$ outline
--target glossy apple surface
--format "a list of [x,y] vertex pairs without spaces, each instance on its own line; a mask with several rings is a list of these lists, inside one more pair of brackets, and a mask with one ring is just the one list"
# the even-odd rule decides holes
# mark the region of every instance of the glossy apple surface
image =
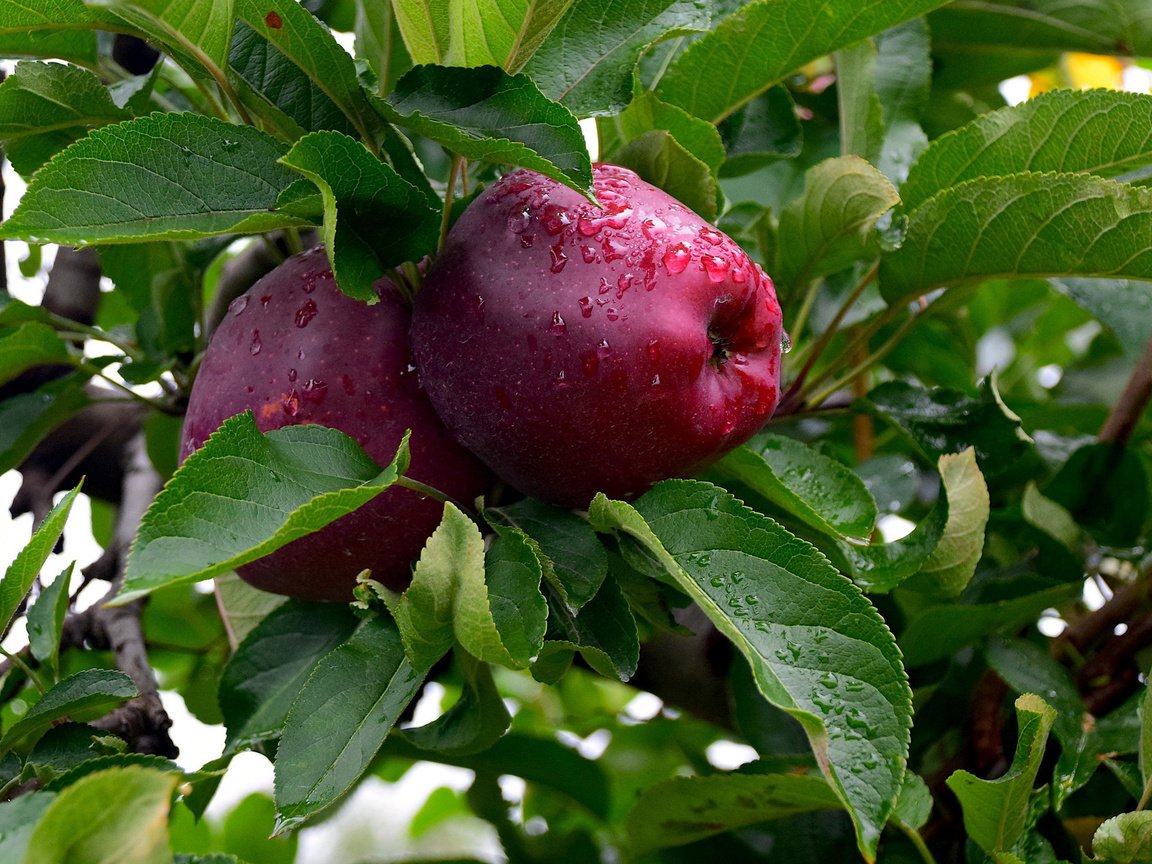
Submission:
[[479,196],[458,219],[416,299],[411,339],[421,381],[438,413],[455,438],[484,461],[501,478],[524,493],[566,506],[585,507],[598,490],[616,498],[635,496],[660,479],[690,475],[753,435],[771,415],[779,398],[781,314],[772,282],[738,245],[667,194],[620,166],[596,165],[593,172],[601,210],[563,185],[524,169],[506,175]]
[[[411,362],[408,338],[410,314],[387,280],[376,283],[382,300],[371,307],[344,295],[337,289],[323,248],[315,248],[288,260],[232,303],[208,348],[191,393],[183,433],[181,459],[199,447],[229,417],[251,408],[259,427],[266,431],[294,424],[314,423],[336,428],[355,438],[380,465],[391,461],[406,429],[412,429],[410,476],[466,503],[485,491],[488,475],[481,465],[449,437],[419,387]],[[241,577],[258,588],[307,600],[350,601],[357,573],[369,567],[375,578],[398,590],[408,585],[411,564],[442,517],[443,505],[408,489],[391,488],[355,512],[238,570]]]

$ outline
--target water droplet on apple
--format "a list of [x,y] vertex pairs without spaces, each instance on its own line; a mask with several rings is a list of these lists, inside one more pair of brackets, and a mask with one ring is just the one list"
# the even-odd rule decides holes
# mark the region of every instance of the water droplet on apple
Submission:
[[663,236],[667,229],[667,224],[657,216],[653,216],[643,220],[641,224],[642,230],[645,236],[649,239],[654,241]]
[[594,310],[594,307],[592,297],[587,297],[580,298],[579,303],[581,313],[584,318],[590,318]]
[[629,244],[621,239],[614,237],[606,237],[602,242],[602,247],[604,254],[604,260],[608,262],[623,259],[629,250]]
[[553,204],[545,208],[540,218],[541,223],[549,234],[553,236],[559,235],[563,230],[572,224],[572,219],[564,208]]
[[707,274],[710,280],[715,283],[722,282],[726,278],[730,265],[725,259],[719,256],[711,255],[702,257],[701,266]]
[[607,278],[601,275],[598,293],[602,295],[608,292],[610,288],[610,286]]
[[744,284],[747,278],[747,274],[744,268],[738,265],[732,267],[731,274],[733,281],[737,284]]
[[651,381],[651,386],[659,386],[661,382],[660,375],[655,373]]
[[266,294],[261,296],[260,300],[263,308],[267,309],[269,305],[272,298],[271,294]]
[[523,248],[531,248],[534,243],[534,235],[530,234],[523,234],[520,239],[520,243]]
[[678,243],[668,248],[663,257],[663,261],[664,265],[670,274],[678,274],[684,271],[687,267],[690,261],[691,254],[689,249],[685,243]]
[[302,395],[305,400],[318,403],[323,401],[326,395],[328,386],[325,381],[313,378],[307,381],[303,388]]
[[295,326],[298,328],[305,328],[316,315],[318,311],[315,301],[309,299],[301,308],[297,310],[295,318]]
[[531,224],[531,214],[528,207],[522,206],[511,211],[507,218],[507,228],[511,233],[519,235],[524,233]]
[[699,233],[699,237],[707,243],[711,245],[720,245],[723,241],[723,236],[720,232],[708,227],[703,227]]
[[619,276],[617,280],[617,288],[616,295],[617,299],[622,299],[626,291],[631,287],[633,280],[632,274],[628,273],[624,273]]
[[597,346],[597,352],[600,357],[607,357],[611,352],[611,348],[607,339],[602,339]]
[[283,411],[288,416],[293,418],[297,416],[299,409],[299,395],[294,388],[282,404]]
[[262,346],[259,330],[257,329],[253,331],[253,336],[249,348],[250,354],[254,356],[259,354],[261,352]]
[[552,322],[548,329],[550,333],[556,336],[564,336],[567,332],[567,326],[565,321],[558,311],[553,313]]
[[316,286],[316,282],[317,274],[308,274],[302,287],[304,293],[309,294],[314,293]]
[[568,259],[564,251],[561,243],[558,243],[551,247],[551,254],[552,262],[550,270],[554,273],[560,273],[564,268]]
[[792,342],[788,334],[782,331],[781,335],[780,344],[781,352],[786,354],[792,350]]
[[606,312],[606,316],[609,321],[615,321],[619,319],[620,315],[618,311],[615,307],[609,307]]
[[245,310],[249,302],[247,295],[242,295],[232,300],[228,307],[233,316],[238,316]]
[[570,385],[566,380],[566,373],[561,369],[553,380],[554,389],[561,390],[567,389]]
[[305,357],[305,353],[303,349],[299,349],[298,351],[298,355],[297,355],[299,360],[303,360]]
[[291,368],[288,372],[288,382],[293,383],[297,380],[298,374],[296,368]]
[[584,262],[590,264],[596,262],[597,254],[594,248],[588,245],[582,245],[580,247]]

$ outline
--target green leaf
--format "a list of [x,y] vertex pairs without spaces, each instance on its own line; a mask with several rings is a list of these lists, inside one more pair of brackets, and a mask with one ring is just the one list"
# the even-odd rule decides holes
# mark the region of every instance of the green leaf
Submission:
[[474,0],[445,3],[434,0],[395,0],[396,15],[409,50],[416,63],[472,67],[488,65],[499,66],[513,73],[517,73],[532,56],[571,4],[573,0]]
[[525,536],[517,532],[506,532],[493,538],[485,554],[485,576],[491,613],[500,637],[510,655],[515,658],[529,658],[539,652],[546,632],[548,611],[546,602],[540,591],[543,568],[537,553],[538,548]]
[[86,135],[91,129],[128,119],[130,113],[118,107],[95,74],[79,67],[55,63],[21,62],[0,86],[0,136],[6,155],[18,172],[28,177],[58,152]]
[[113,281],[118,291],[138,314],[135,326],[137,339],[148,356],[164,360],[183,353],[193,354],[197,351],[196,331],[199,321],[199,295],[204,271],[193,262],[186,244],[160,241],[151,243],[107,245],[99,249],[100,266],[104,274]]
[[399,732],[411,744],[423,750],[430,750],[450,756],[463,756],[487,750],[506,733],[511,722],[511,717],[495,685],[489,665],[476,660],[464,651],[457,655],[464,677],[463,691],[458,700],[441,716],[427,725]]
[[955,771],[946,782],[962,804],[964,824],[970,838],[988,854],[1010,850],[1023,835],[1029,811],[1029,801],[1044,752],[1049,731],[1057,714],[1044,700],[1033,694],[1025,694],[1016,700],[1018,731],[1018,744],[1012,765],[1005,775],[994,781],[983,780],[963,770]]
[[984,548],[985,532],[990,512],[989,492],[971,447],[958,454],[946,454],[939,457],[938,464],[943,490],[948,500],[948,519],[939,544],[921,567],[919,573],[907,583],[909,588],[943,597],[955,597],[962,593],[974,574]]
[[291,172],[275,163],[288,147],[255,129],[189,113],[160,113],[99,129],[63,151],[37,173],[12,217],[3,225],[3,238],[77,245],[130,242],[147,239],[192,239],[226,233],[255,233],[308,223],[298,217],[277,212],[277,198],[295,179]]
[[782,774],[762,774],[754,775],[721,774],[707,777],[675,777],[650,786],[643,791],[627,817],[627,831],[632,852],[639,856],[658,849],[686,844],[720,833],[770,820],[808,812],[839,809],[841,804],[835,793],[822,777]]
[[79,372],[48,382],[33,392],[21,394],[0,401],[0,474],[16,467],[29,455],[44,436],[90,403],[83,386],[88,377],[88,373]]
[[138,766],[108,769],[85,777],[60,793],[45,811],[30,839],[24,864],[68,864],[72,862],[116,862],[120,864],[164,864],[172,859],[168,839],[168,816],[172,794],[180,779],[180,774],[161,772]]
[[31,742],[58,721],[66,717],[78,722],[99,718],[126,700],[138,696],[138,690],[129,677],[120,672],[104,669],[85,669],[66,678],[48,690],[32,708],[8,729],[0,740],[0,754]]
[[1123,546],[1138,543],[1149,514],[1151,492],[1144,460],[1136,451],[1128,448],[1117,449],[1112,443],[1091,443],[1078,448],[1068,459],[1044,490],[1046,496],[1066,509],[1081,527],[1103,544]]
[[383,126],[370,103],[368,94],[361,87],[353,59],[337,41],[327,27],[295,0],[234,0],[237,14],[256,34],[269,42],[278,55],[299,68],[304,78],[312,82],[344,113],[365,143],[375,145],[384,133]]
[[0,804],[0,860],[15,862],[24,862],[29,842],[39,820],[56,797],[54,793],[36,791]]
[[63,532],[70,510],[81,487],[77,486],[61,499],[43,519],[31,538],[8,567],[0,584],[0,632],[7,631],[20,605],[28,593]]
[[292,705],[277,752],[275,764],[275,797],[277,809],[277,833],[282,833],[332,804],[349,790],[367,770],[389,731],[423,682],[423,675],[408,663],[396,624],[385,616],[365,620],[354,634],[318,663]]
[[533,499],[524,499],[516,503],[485,511],[485,517],[499,530],[501,524],[520,530],[539,546],[544,577],[572,611],[577,611],[596,595],[608,572],[608,556],[599,539],[586,521],[574,513]]
[[850,4],[832,0],[760,0],[751,2],[723,20],[712,32],[694,42],[673,62],[656,89],[660,98],[716,124],[802,65],[943,5],[946,0],[859,0]]
[[708,221],[714,221],[717,214],[717,183],[710,168],[665,130],[653,130],[629,141],[614,156],[616,163],[632,169],[646,181],[660,188]]
[[727,155],[721,173],[725,176],[737,176],[755,171],[778,160],[798,157],[803,147],[803,131],[796,113],[796,107],[790,91],[784,85],[776,85],[756,97],[726,118],[716,127],[721,135]]
[[435,248],[439,225],[437,215],[420,191],[398,175],[393,168],[375,157],[359,142],[338,132],[322,131],[302,137],[281,160],[283,164],[299,172],[319,186],[324,202],[324,239],[338,286],[348,295],[369,302],[375,302],[379,299],[372,286],[388,269],[407,261],[418,261]]
[[228,56],[228,63],[233,73],[250,88],[254,97],[262,102],[265,110],[270,110],[276,126],[285,127],[284,118],[300,133],[328,129],[351,135],[355,135],[355,126],[318,83],[263,36],[243,21],[238,21],[235,26]]
[[949,656],[954,652],[993,633],[1010,631],[1034,622],[1041,611],[1050,607],[1059,607],[1080,593],[1081,585],[1058,585],[1008,599],[979,603],[960,603],[935,605],[912,617],[899,640],[906,665],[910,667],[921,666]]
[[698,0],[576,0],[524,69],[549,97],[566,105],[578,116],[612,114],[624,108],[630,102],[634,71],[641,55],[657,41],[709,28],[711,21],[711,4]]
[[878,511],[874,500],[859,476],[841,463],[797,440],[778,435],[770,435],[756,438],[753,444],[732,451],[714,466],[722,475],[742,483],[793,517],[822,532],[838,538],[848,538],[867,543],[874,529]]
[[146,511],[127,562],[124,585],[115,602],[124,603],[168,584],[201,581],[259,558],[342,517],[387,489],[407,466],[407,441],[403,441],[393,462],[382,471],[353,440],[339,431],[316,425],[290,426],[261,435],[250,412],[228,419],[201,449],[190,455]]
[[977,54],[1010,54],[1014,52],[1067,51],[1144,56],[1152,54],[1152,9],[1147,0],[1128,0],[1119,7],[1109,0],[1078,0],[1074,4],[1056,0],[1030,0],[1026,5],[1016,0],[987,0],[987,2],[954,4],[932,15],[929,20],[934,44]]
[[1152,812],[1142,811],[1119,814],[1103,822],[1093,835],[1092,848],[1094,859],[1109,864],[1142,864],[1152,859]]
[[924,779],[909,770],[905,775],[899,798],[893,814],[893,819],[914,830],[919,830],[927,823],[930,816],[933,804],[932,795]]
[[0,330],[0,386],[7,383],[29,369],[42,365],[69,364],[71,357],[67,345],[51,326],[36,322],[27,322],[10,331]]
[[378,83],[376,94],[382,97],[391,92],[397,80],[414,64],[404,43],[393,3],[356,3],[356,14],[355,31],[357,56],[364,59],[375,74]]
[[1052,284],[1093,315],[1113,332],[1127,356],[1134,361],[1141,356],[1152,337],[1152,292],[1146,282],[1120,279],[1059,278],[1050,280]]
[[880,273],[881,293],[890,304],[899,304],[937,288],[972,280],[998,277],[1067,275],[1152,278],[1152,191],[1089,175],[1020,173],[1008,176],[981,178],[941,191],[910,214],[903,245],[883,258]]
[[1140,726],[1140,737],[1138,753],[1138,761],[1142,779],[1146,788],[1152,781],[1152,686],[1145,684],[1139,708]]
[[613,162],[613,156],[622,146],[648,132],[658,130],[667,131],[685,149],[703,163],[715,174],[726,159],[725,146],[716,127],[674,106],[663,103],[651,91],[644,91],[636,95],[624,111],[612,117],[599,118],[597,125],[601,157]]
[[526,74],[511,75],[494,66],[466,69],[419,65],[404,75],[386,100],[376,104],[389,121],[440,143],[450,151],[471,159],[526,167],[562,182],[590,197],[591,193],[591,164],[578,122],[568,109],[549,100]]
[[994,381],[990,379],[982,385],[979,398],[973,398],[961,392],[944,388],[923,389],[903,382],[888,382],[873,389],[861,403],[861,407],[893,424],[909,438],[923,455],[933,461],[945,454],[961,452],[970,446],[974,448],[980,470],[993,483],[1034,462],[1036,457],[1031,439],[1021,427],[1020,420],[1001,400]]
[[872,860],[881,828],[892,811],[904,772],[909,738],[911,695],[892,635],[877,612],[850,581],[835,571],[818,551],[711,484],[689,481],[664,481],[640,498],[634,507],[598,496],[589,511],[594,525],[628,534],[638,540],[749,661],[758,687],[768,700],[800,721],[832,787],[850,811],[861,852]]
[[774,277],[783,285],[800,289],[816,278],[845,269],[859,260],[875,256],[879,249],[874,229],[878,219],[899,202],[899,197],[889,181],[874,167],[856,156],[841,156],[817,164],[806,173],[804,193],[785,206],[780,217],[779,235],[787,240],[778,245]]
[[525,668],[542,638],[543,609],[537,581],[517,582],[516,573],[532,570],[523,553],[529,548],[517,549],[506,543],[491,559],[496,566],[491,585],[485,580],[484,540],[477,525],[452,504],[446,504],[442,522],[430,538],[418,560],[411,586],[389,606],[399,626],[409,660],[416,669],[427,670],[457,642],[475,658],[515,668]]
[[243,642],[255,627],[274,610],[286,603],[288,598],[262,591],[251,586],[234,573],[225,573],[216,577],[214,581],[216,597],[226,629],[229,635],[229,641],[235,646]]
[[[547,641],[537,663],[533,665],[533,674],[539,679],[550,661],[555,662],[556,656],[578,651],[595,671],[606,677],[616,677],[626,682],[635,673],[638,665],[640,647],[636,622],[621,588],[613,576],[608,576],[593,599],[575,613],[549,588],[550,597]],[[549,680],[545,674],[542,680]]]
[[27,628],[31,654],[36,660],[46,664],[56,678],[59,674],[59,655],[61,634],[69,603],[69,589],[74,563],[66,568],[43,590],[29,610],[27,616]]
[[900,193],[909,212],[942,190],[981,177],[1007,175],[1025,172],[1091,173],[1110,178],[1152,164],[1152,99],[1149,95],[1101,90],[1084,92],[1063,90],[1044,93],[1019,105],[983,114],[967,125],[943,135],[931,144],[914,164]]
[[229,46],[234,18],[232,0],[119,0],[88,0],[91,4],[105,10],[160,45],[193,77],[209,77],[217,82],[224,81]]
[[226,753],[231,753],[280,735],[293,701],[319,661],[349,637],[356,630],[357,620],[346,605],[288,601],[269,613],[245,638],[224,668],[219,685],[219,701],[227,731]]
[[1034,483],[1030,482],[1026,487],[1021,502],[1021,509],[1024,519],[1028,524],[1052,538],[1074,554],[1079,554],[1082,531],[1072,516],[1063,506],[1042,494]]
[[96,35],[91,14],[81,0],[39,0],[35,4],[24,0],[0,0],[0,55],[9,58],[26,56],[63,59],[94,67],[97,59]]

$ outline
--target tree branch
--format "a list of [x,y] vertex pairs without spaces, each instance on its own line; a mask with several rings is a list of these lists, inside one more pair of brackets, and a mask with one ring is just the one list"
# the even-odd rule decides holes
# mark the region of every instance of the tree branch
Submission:
[[1152,340],[1150,340],[1132,373],[1122,394],[1113,408],[1098,435],[1099,441],[1125,446],[1152,398]]

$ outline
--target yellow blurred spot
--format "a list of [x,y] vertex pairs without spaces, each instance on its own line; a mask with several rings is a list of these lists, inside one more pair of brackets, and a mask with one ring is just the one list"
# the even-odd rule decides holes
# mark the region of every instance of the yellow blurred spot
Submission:
[[1123,88],[1124,80],[1124,73],[1127,63],[1115,57],[1080,53],[1069,53],[1064,56],[1063,64],[1071,86],[1080,89],[1103,88],[1118,90]]

